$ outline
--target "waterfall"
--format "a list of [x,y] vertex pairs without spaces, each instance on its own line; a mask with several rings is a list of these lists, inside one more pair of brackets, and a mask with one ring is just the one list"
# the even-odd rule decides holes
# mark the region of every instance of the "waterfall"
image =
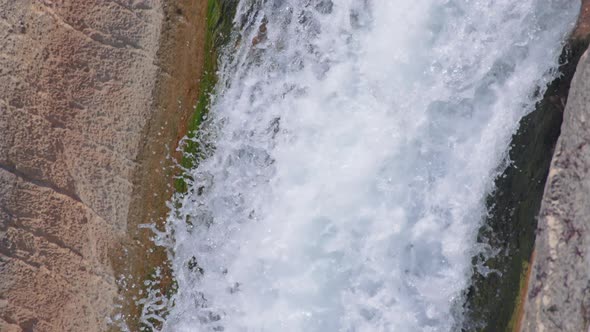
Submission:
[[168,217],[173,240],[173,265],[179,289],[163,329],[170,331],[267,331],[271,332],[358,331],[453,331],[462,318],[462,295],[472,272],[471,257],[481,249],[476,244],[476,233],[486,212],[483,200],[506,161],[510,139],[522,117],[532,110],[547,83],[555,77],[558,56],[579,9],[578,0],[241,0],[237,8],[234,37],[221,56],[219,78],[209,114],[197,136],[204,158],[189,172],[193,180],[188,193],[177,197],[179,207]]

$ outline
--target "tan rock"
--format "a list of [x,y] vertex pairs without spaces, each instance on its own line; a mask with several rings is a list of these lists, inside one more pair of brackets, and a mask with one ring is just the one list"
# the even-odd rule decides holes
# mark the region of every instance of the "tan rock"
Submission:
[[[141,252],[151,245],[145,242],[149,236],[137,230],[137,225],[165,215],[164,204],[168,197],[171,172],[164,172],[167,148],[173,150],[194,103],[202,58],[199,51],[203,33],[187,17],[204,17],[204,1],[128,0],[0,0],[0,331],[106,331],[119,292],[115,273],[145,271],[154,261],[141,261],[141,268],[129,268]],[[184,32],[170,42],[170,32]],[[125,257],[119,249],[133,246]],[[192,66],[178,75],[182,66]],[[151,192],[141,187],[149,182]]]

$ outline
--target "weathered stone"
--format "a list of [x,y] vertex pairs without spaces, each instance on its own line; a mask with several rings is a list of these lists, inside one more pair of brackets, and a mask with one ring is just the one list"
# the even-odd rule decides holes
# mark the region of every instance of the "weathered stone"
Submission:
[[0,208],[3,212],[0,233],[0,330],[11,328],[26,331],[105,331],[117,292],[114,273],[109,260],[110,251],[116,241],[126,233],[128,208],[132,188],[130,180],[135,170],[141,132],[151,112],[151,92],[157,71],[154,61],[158,44],[160,24],[158,2],[142,10],[115,2],[97,1],[21,1],[1,0],[0,75],[0,136]]
[[[590,61],[587,50],[580,59],[570,87],[561,130],[549,171],[539,215],[532,270],[529,282],[521,331],[587,331],[590,323],[590,171],[590,97],[588,93],[590,85]],[[577,26],[571,37],[574,52],[580,53],[587,48],[590,37],[590,1],[584,0]]]
[[[140,273],[157,263],[147,250],[150,232],[138,230],[137,225],[165,216],[165,202],[169,198],[173,172],[162,171],[173,163],[167,160],[168,151],[173,151],[194,106],[203,56],[201,50],[206,1],[128,0],[0,0],[0,172],[0,331],[106,331],[118,295],[128,295],[116,283],[119,273]],[[165,256],[160,252],[157,259],[161,263]]]
[[587,331],[590,319],[590,136],[590,59],[586,52],[579,62],[570,91],[560,135],[550,169],[540,212],[533,267],[529,289],[522,331]]

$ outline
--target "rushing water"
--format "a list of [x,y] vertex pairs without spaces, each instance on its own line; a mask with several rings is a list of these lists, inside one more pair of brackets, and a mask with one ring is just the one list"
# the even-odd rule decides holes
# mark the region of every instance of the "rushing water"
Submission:
[[237,7],[235,46],[220,59],[220,79],[209,117],[199,135],[206,157],[192,173],[191,193],[178,198],[182,207],[169,218],[173,240],[173,264],[179,288],[164,328],[169,331],[451,331],[461,319],[461,297],[472,272],[471,257],[476,251],[475,234],[485,212],[483,200],[505,158],[510,139],[520,118],[532,109],[540,88],[553,78],[562,42],[576,17],[579,3],[571,0],[242,0]]

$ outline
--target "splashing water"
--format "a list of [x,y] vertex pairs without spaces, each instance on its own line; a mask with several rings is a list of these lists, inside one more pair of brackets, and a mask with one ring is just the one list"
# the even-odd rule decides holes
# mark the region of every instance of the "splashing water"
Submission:
[[476,251],[475,236],[485,211],[483,197],[489,192],[520,118],[532,109],[541,89],[553,78],[563,40],[575,20],[580,3],[569,0],[270,0],[264,1],[242,0],[237,7],[235,40],[220,61],[220,79],[209,117],[198,135],[206,156],[190,173],[194,180],[189,193],[178,197],[181,207],[168,218],[175,241],[173,264],[179,288],[164,330],[178,331],[450,331],[461,321],[461,295],[471,272],[471,257]]

